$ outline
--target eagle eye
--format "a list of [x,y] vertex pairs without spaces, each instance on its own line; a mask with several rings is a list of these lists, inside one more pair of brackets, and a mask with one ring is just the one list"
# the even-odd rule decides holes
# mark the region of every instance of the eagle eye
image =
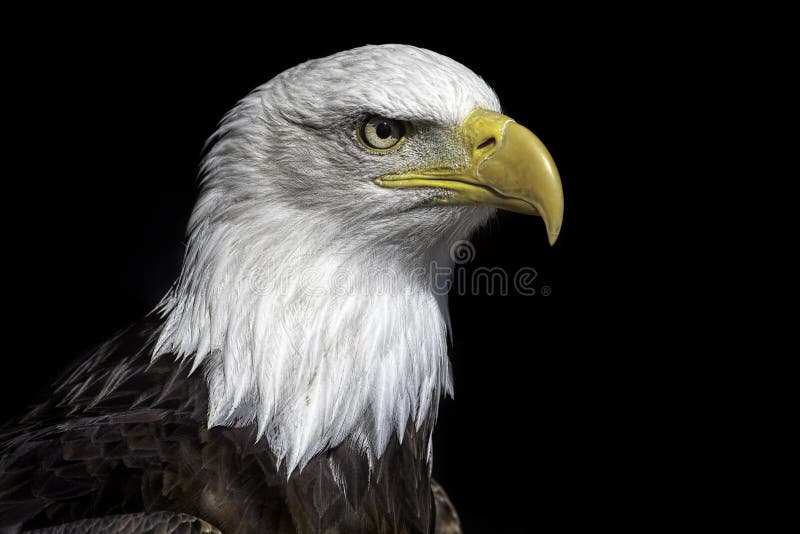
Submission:
[[358,133],[360,139],[368,148],[379,151],[387,151],[398,147],[405,138],[406,130],[405,124],[401,121],[376,116],[368,118],[362,122],[359,128]]

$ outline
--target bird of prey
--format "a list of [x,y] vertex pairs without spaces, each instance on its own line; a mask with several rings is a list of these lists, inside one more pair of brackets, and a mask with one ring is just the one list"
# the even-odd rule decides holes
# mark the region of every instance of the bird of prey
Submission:
[[546,148],[532,132],[502,114],[497,96],[479,76],[455,61],[431,51],[404,45],[366,46],[309,61],[285,71],[245,96],[222,120],[204,155],[199,196],[189,222],[187,248],[180,277],[150,316],[109,340],[68,371],[53,387],[48,398],[0,430],[0,532],[47,532],[399,533],[460,532],[457,516],[443,489],[431,479],[432,435],[440,397],[452,390],[447,350],[448,312],[446,296],[434,287],[430,265],[453,266],[448,250],[502,209],[541,216],[552,244],[560,232],[564,199],[558,172]]

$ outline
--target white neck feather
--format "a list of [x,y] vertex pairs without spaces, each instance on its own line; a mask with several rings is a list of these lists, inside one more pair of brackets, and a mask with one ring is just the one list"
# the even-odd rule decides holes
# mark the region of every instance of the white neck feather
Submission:
[[255,423],[279,459],[285,460],[289,473],[304,466],[313,456],[351,437],[370,458],[380,458],[393,432],[401,439],[410,420],[418,427],[436,414],[441,394],[452,392],[446,338],[447,313],[445,297],[435,295],[428,278],[430,257],[412,260],[389,248],[369,247],[371,256],[359,251],[358,243],[343,243],[335,226],[320,233],[318,224],[302,224],[303,213],[274,212],[250,221],[201,223],[192,234],[182,277],[160,306],[166,322],[154,355],[173,353],[193,360],[193,370],[203,365],[209,389],[209,425],[241,426]]

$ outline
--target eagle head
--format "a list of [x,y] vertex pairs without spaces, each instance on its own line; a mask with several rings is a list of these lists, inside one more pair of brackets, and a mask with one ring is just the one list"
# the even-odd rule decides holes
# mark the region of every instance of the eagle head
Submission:
[[446,339],[448,317],[446,298],[432,281],[432,270],[450,267],[449,247],[488,220],[497,208],[542,216],[551,244],[559,234],[563,210],[561,182],[551,156],[535,135],[501,113],[497,96],[481,78],[459,63],[431,51],[404,45],[366,46],[303,63],[276,76],[241,100],[222,120],[201,167],[201,191],[189,223],[189,239],[181,276],[159,306],[165,323],[153,357],[170,352],[204,370],[209,393],[209,425],[255,426],[290,473],[320,452],[351,438],[369,458],[379,458],[391,438],[401,439],[409,423],[418,428],[435,417],[441,394],[452,390]]

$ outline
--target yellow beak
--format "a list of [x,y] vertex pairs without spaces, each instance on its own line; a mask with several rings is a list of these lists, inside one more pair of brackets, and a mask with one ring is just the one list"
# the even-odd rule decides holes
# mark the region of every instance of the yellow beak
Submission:
[[440,168],[425,169],[397,175],[389,175],[374,180],[379,185],[390,188],[410,188],[431,187],[447,190],[448,194],[436,200],[435,204],[487,204],[498,208],[543,217],[547,229],[550,245],[554,244],[560,232],[563,215],[564,198],[559,173],[546,147],[532,132],[506,116],[487,110],[479,109],[472,112],[461,126],[461,134],[470,151],[470,162],[466,167],[454,169]]

